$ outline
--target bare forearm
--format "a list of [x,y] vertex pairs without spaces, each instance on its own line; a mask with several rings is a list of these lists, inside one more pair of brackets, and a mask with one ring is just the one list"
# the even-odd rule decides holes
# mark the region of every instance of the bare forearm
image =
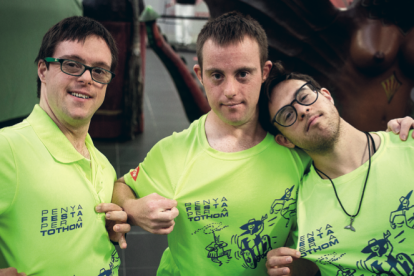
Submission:
[[126,184],[123,177],[122,177],[115,182],[114,187],[112,199],[112,202],[122,207],[125,205],[126,201],[137,198],[135,194],[131,188],[127,185]]

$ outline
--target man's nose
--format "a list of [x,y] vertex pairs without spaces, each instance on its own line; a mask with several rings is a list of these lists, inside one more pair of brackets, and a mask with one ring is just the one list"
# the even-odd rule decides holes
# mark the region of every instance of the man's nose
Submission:
[[300,104],[296,101],[293,105],[295,108],[297,112],[298,116],[298,120],[302,120],[310,111],[311,110],[311,106],[305,106]]
[[86,69],[81,76],[78,77],[78,80],[84,82],[86,84],[91,84],[93,80],[92,79],[92,72],[91,70],[93,69]]
[[230,99],[234,97],[237,93],[237,81],[231,78],[228,78],[226,81],[224,89],[224,95],[228,98]]

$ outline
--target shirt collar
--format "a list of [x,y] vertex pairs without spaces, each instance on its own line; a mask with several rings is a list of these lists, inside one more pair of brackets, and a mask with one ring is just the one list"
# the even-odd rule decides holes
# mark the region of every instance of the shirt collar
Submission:
[[[26,120],[31,125],[34,130],[36,134],[52,156],[60,162],[65,163],[71,163],[76,162],[84,158],[74,147],[46,112],[37,104],[34,108],[32,112]],[[94,154],[94,146],[91,138],[89,134],[87,134],[85,142],[90,152],[91,156],[95,157]]]

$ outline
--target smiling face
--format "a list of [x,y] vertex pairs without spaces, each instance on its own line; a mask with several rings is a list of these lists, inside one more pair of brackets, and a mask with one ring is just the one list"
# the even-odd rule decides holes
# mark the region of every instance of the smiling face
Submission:
[[[38,64],[38,74],[41,81],[41,94],[40,105],[49,115],[52,119],[57,120],[61,123],[68,126],[77,126],[89,124],[90,120],[93,115],[103,102],[105,95],[107,84],[101,84],[92,80],[90,71],[86,70],[81,76],[73,76],[63,73],[60,68],[60,64],[54,62],[49,64],[48,70],[44,61],[40,60]],[[54,58],[67,59],[78,61],[88,66],[99,67],[110,70],[111,60],[111,53],[108,46],[104,40],[96,36],[88,36],[84,42],[72,41],[63,41],[57,44],[53,56]]]
[[205,42],[202,50],[203,58],[203,68],[201,69],[199,65],[195,65],[194,69],[200,81],[204,86],[210,106],[215,116],[228,125],[236,126],[240,126],[250,122],[257,123],[258,111],[257,107],[261,85],[269,73],[271,66],[271,62],[266,62],[263,71],[260,65],[260,56],[258,43],[254,40],[246,36],[243,41],[224,46],[217,45],[213,40],[209,39]]
[[[319,96],[315,103],[308,106],[300,105],[295,101],[293,104],[298,114],[296,122],[291,127],[283,127],[276,124],[275,125],[283,135],[276,135],[276,141],[280,144],[290,147],[297,146],[308,152],[324,152],[331,149],[337,140],[339,135],[340,127],[340,117],[328,90],[322,88],[319,92]],[[273,88],[269,105],[269,110],[271,118],[284,106],[290,104],[294,99],[296,91],[306,82],[292,79],[281,82]],[[291,143],[284,143],[283,136],[287,138]]]

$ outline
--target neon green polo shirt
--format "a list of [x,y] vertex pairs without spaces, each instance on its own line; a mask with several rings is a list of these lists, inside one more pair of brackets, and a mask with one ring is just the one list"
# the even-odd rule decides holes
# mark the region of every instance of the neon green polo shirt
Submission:
[[103,213],[96,213],[94,208],[98,203],[111,202],[114,181],[116,177],[115,171],[107,159],[95,148],[89,135],[85,142],[91,156],[91,161],[79,154],[53,121],[37,104],[30,116],[20,124],[0,130],[0,269],[11,266],[28,275],[117,275],[120,262],[118,255],[108,236],[105,226],[105,217]]

